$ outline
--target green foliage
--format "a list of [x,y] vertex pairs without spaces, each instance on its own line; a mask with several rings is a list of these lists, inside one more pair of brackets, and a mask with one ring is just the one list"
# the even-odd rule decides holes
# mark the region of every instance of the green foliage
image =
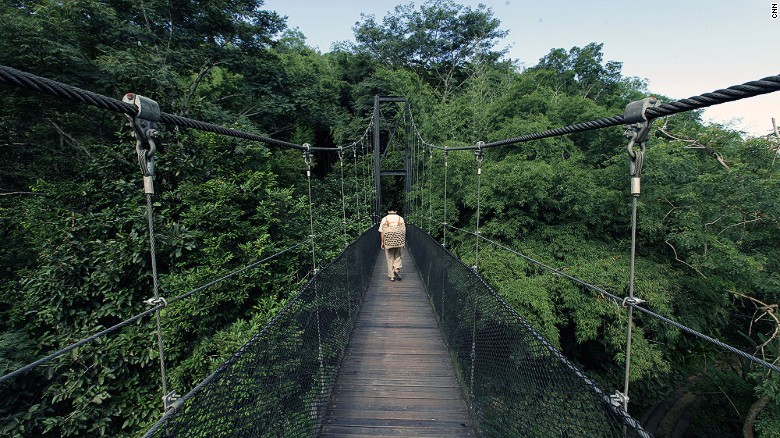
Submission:
[[[753,323],[753,335],[739,336],[758,314],[746,295],[768,303],[777,303],[776,250],[776,203],[771,194],[777,192],[772,144],[760,139],[746,140],[719,127],[703,127],[695,113],[669,119],[663,128],[684,139],[695,138],[699,149],[685,148],[692,142],[674,141],[660,131],[650,143],[644,171],[643,192],[639,200],[638,249],[635,290],[651,310],[751,352],[774,331],[769,319]],[[630,234],[630,203],[624,139],[619,131],[602,130],[487,150],[482,167],[479,213],[477,218],[477,165],[469,152],[448,153],[447,223],[471,231],[479,218],[481,234],[620,297],[627,296]],[[509,138],[620,113],[628,100],[637,98],[644,84],[620,77],[618,63],[603,64],[600,45],[592,44],[582,49],[554,50],[535,67],[502,81],[501,66],[483,67],[447,105],[433,108],[441,118],[424,126],[441,139],[439,146],[473,144],[477,141]],[[621,387],[625,354],[626,313],[602,295],[482,242],[479,254],[480,272],[543,334],[608,387]],[[710,347],[652,318],[635,312],[632,352],[631,380],[644,394],[654,392],[642,382],[676,381],[675,366],[697,376],[700,372],[690,360],[691,354],[704,354],[719,363],[729,363],[727,354],[713,354]],[[727,384],[734,376],[725,371],[712,378],[725,389],[717,394],[700,394],[717,414],[696,421],[717,423],[711,431],[739,430],[747,409],[729,409],[723,401],[732,396],[748,407],[755,398],[744,390],[765,381],[760,379]],[[476,265],[475,237],[450,229],[446,241],[467,265]],[[434,215],[444,215],[441,158],[434,169]],[[775,405],[770,404],[759,416],[756,425],[772,431]],[[779,356],[770,349],[762,350],[771,361]],[[425,192],[429,181],[423,179],[416,191]],[[491,117],[482,117],[480,103]],[[441,238],[442,230],[432,230]]]
[[[284,21],[256,0],[192,2],[78,0],[5,2],[0,7],[0,25],[10,37],[0,40],[0,56],[20,69],[114,97],[131,90],[158,100],[163,110],[287,141],[330,147],[350,144],[364,135],[376,94],[411,97],[415,123],[427,141],[443,147],[499,140],[622,113],[625,104],[649,93],[641,79],[621,77],[620,62],[604,61],[601,43],[552,51],[535,66],[520,73],[494,46],[504,32],[488,7],[471,8],[445,0],[399,6],[380,22],[370,15],[355,26],[357,45],[341,44],[325,55],[307,47],[303,33],[284,30]],[[272,149],[248,141],[164,126],[157,166],[154,218],[161,295],[172,298],[307,239],[311,206],[315,242],[170,305],[161,313],[170,387],[183,394],[208,375],[281,309],[308,277],[313,264],[322,267],[371,223],[373,163],[368,139],[355,144],[356,155],[316,154],[310,182],[300,151]],[[619,129],[606,129],[486,150],[477,198],[477,164],[469,151],[448,153],[446,202],[444,196],[445,157],[398,130],[383,167],[400,169],[405,141],[415,152],[412,194],[404,200],[401,179],[383,179],[383,197],[410,206],[406,216],[441,239],[469,265],[478,264],[484,277],[540,332],[606,388],[622,387],[627,313],[602,294],[482,240],[477,262],[474,236],[441,226],[441,221],[471,231],[479,219],[481,235],[620,297],[627,296],[630,237],[630,202],[624,138]],[[6,152],[0,160],[0,372],[6,372],[145,310],[152,286],[146,208],[131,139],[126,136],[123,117],[6,88],[0,114],[0,139]],[[770,319],[761,317],[758,303],[778,304],[779,263],[776,144],[766,139],[747,139],[719,126],[703,126],[696,111],[658,121],[648,147],[639,207],[635,293],[654,311],[772,361],[780,355]],[[160,375],[153,322],[147,318],[0,387],[0,432],[12,436],[135,436],[160,416]],[[649,408],[691,377],[719,390],[696,389],[703,407],[694,427],[703,434],[738,433],[751,405],[768,396],[754,423],[759,436],[775,436],[780,428],[778,379],[656,321],[635,311],[631,377],[639,408]],[[384,129],[402,116],[400,106],[384,110]]]
[[368,53],[383,64],[396,68],[404,68],[414,72],[431,84],[436,86],[442,99],[446,100],[462,79],[469,64],[479,59],[496,60],[505,52],[492,50],[498,40],[508,33],[499,29],[500,21],[493,16],[490,9],[480,4],[476,10],[449,0],[428,0],[417,10],[413,3],[397,6],[392,14],[385,16],[379,25],[373,15],[361,15],[363,20],[354,27],[357,51]]

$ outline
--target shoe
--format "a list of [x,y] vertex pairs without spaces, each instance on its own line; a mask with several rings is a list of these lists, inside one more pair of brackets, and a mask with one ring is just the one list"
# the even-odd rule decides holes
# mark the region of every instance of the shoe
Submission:
[[401,279],[402,281],[402,278],[399,272],[395,272],[394,275],[396,279],[400,281]]
[[393,277],[389,278],[389,281],[395,281],[395,279],[396,278]]

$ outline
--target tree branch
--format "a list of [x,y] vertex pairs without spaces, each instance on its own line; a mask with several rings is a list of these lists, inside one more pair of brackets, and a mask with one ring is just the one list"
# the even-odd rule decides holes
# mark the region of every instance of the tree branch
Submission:
[[67,133],[52,120],[48,117],[47,120],[53,127],[57,131],[60,136],[61,145],[65,143],[67,139],[70,144],[79,147],[77,148],[81,149],[91,160],[92,156],[88,150],[82,144],[75,140],[72,136]]
[[670,201],[665,197],[662,196],[661,199],[667,203],[672,207],[672,209],[668,211],[662,219],[662,221],[664,220],[677,209],[688,208],[687,206],[683,207],[680,207],[676,206]]
[[16,191],[14,192],[2,192],[1,191],[0,196],[19,195],[32,195],[43,196],[46,194],[42,193],[32,192],[20,191]]
[[777,314],[778,304],[769,304],[750,296],[734,291],[729,291],[733,294],[752,301],[756,307],[756,311],[754,314],[760,311],[762,312],[758,317],[751,319],[751,323],[748,334],[751,334],[753,323],[757,322],[766,316],[774,320],[775,327],[771,334],[766,341],[756,347],[756,352],[761,352],[764,359],[766,359],[764,352],[764,347],[780,336],[780,318]]
[[675,248],[669,241],[670,240],[665,240],[665,242],[673,251],[675,260],[687,266],[696,272],[701,276],[706,279],[707,277],[700,271],[691,265],[687,263],[679,258]]
[[187,115],[189,111],[189,107],[191,100],[195,94],[197,89],[202,81],[211,70],[214,67],[219,63],[213,63],[209,62],[202,66],[196,79],[191,86],[188,94],[183,105],[183,114]]
[[726,169],[730,171],[730,168],[719,153],[710,147],[694,139],[685,139],[668,132],[665,127],[661,127],[656,130],[658,136],[674,141],[682,142],[687,144],[686,148],[697,149],[703,149],[721,165]]
[[762,216],[761,218],[758,213],[753,213],[756,215],[755,219],[745,220],[744,221],[729,225],[722,229],[717,235],[718,236],[719,236],[728,229],[733,227],[742,225],[743,226],[749,223],[757,222],[762,220]]

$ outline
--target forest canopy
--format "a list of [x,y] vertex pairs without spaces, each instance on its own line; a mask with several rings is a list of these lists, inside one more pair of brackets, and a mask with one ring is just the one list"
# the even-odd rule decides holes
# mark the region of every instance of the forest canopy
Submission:
[[[410,98],[416,128],[428,144],[450,147],[500,140],[623,113],[625,105],[649,94],[645,83],[622,74],[620,61],[604,59],[602,43],[552,49],[531,68],[521,69],[498,44],[507,31],[489,8],[465,6],[449,0],[400,5],[380,19],[366,14],[354,27],[355,41],[322,54],[306,45],[305,36],[260,1],[79,0],[75,1],[13,1],[0,3],[0,64],[118,99],[130,90],[157,100],[163,111],[299,144],[333,148],[360,140],[372,115],[375,94]],[[0,374],[4,374],[147,309],[152,277],[143,184],[125,117],[83,105],[73,105],[4,85],[0,87],[0,231]],[[704,124],[696,111],[655,120],[648,143],[638,210],[636,292],[653,311],[773,363],[780,361],[778,191],[777,137],[751,138],[722,126]],[[631,218],[626,141],[621,128],[610,128],[486,150],[477,209],[474,153],[451,151],[447,156],[447,193],[443,189],[445,155],[427,149],[415,157],[414,168],[426,167],[407,195],[396,181],[385,187],[381,198],[407,207],[403,215],[441,241],[445,224],[472,231],[479,217],[481,235],[623,297],[628,283]],[[163,126],[157,165],[154,223],[160,288],[176,295],[306,239],[309,234],[309,202],[305,163],[299,152],[205,132]],[[119,332],[0,386],[0,434],[6,436],[139,436],[160,417],[160,372],[153,323],[131,324]],[[641,420],[681,392],[689,402],[679,413],[690,419],[689,436],[780,436],[780,377],[744,359],[641,315],[634,330],[630,414]],[[163,329],[170,383],[180,394],[189,391],[253,336],[294,296],[311,275],[311,253],[300,250],[193,299],[165,309]],[[537,330],[608,392],[623,385],[626,315],[598,295],[493,246],[479,252],[480,273]],[[316,259],[323,264],[345,247],[341,236],[343,204],[349,237],[355,238],[371,224],[370,142],[342,162],[348,190],[342,203],[339,157],[322,153],[314,156],[315,229],[334,238],[318,240]],[[473,236],[447,229],[447,247],[470,267],[475,264]],[[389,165],[403,165],[399,154],[388,153]],[[398,129],[393,147],[403,143],[407,134]]]

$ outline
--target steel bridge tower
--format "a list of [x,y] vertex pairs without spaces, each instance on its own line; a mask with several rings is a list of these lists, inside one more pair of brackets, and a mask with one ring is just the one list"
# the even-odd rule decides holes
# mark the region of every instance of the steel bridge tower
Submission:
[[[409,197],[411,190],[412,174],[410,142],[409,141],[411,133],[411,105],[408,99],[394,96],[381,96],[375,95],[374,100],[374,118],[373,135],[374,157],[374,174],[376,194],[375,203],[375,212],[374,223],[378,222],[380,218],[385,214],[382,208],[382,191],[381,176],[401,176],[405,177],[405,182],[404,213],[408,215],[410,206]],[[381,104],[387,102],[404,103],[403,118],[405,132],[404,149],[404,169],[398,170],[381,170],[381,163],[384,156],[389,148],[397,130],[397,126],[390,131],[384,153],[382,151],[380,132]]]

